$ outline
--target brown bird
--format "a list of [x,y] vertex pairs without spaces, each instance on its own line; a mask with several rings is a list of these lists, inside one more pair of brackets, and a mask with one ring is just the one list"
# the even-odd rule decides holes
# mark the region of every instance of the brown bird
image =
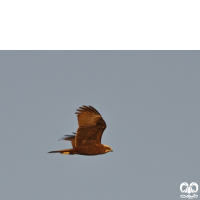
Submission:
[[77,133],[73,133],[76,135],[66,135],[61,139],[65,140],[70,141],[73,147],[72,149],[66,149],[48,152],[49,153],[73,154],[88,155],[95,155],[108,153],[113,151],[112,148],[106,145],[101,144],[101,138],[103,133],[106,128],[106,124],[101,115],[96,109],[91,106],[84,106],[84,105],[78,109],[76,113],[77,115],[79,127],[77,130]]

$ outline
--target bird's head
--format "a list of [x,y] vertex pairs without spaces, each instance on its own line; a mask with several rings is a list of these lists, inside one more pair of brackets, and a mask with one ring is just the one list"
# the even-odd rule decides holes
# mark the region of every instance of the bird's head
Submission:
[[105,153],[112,152],[113,152],[112,148],[110,146],[106,145],[104,145],[105,149]]

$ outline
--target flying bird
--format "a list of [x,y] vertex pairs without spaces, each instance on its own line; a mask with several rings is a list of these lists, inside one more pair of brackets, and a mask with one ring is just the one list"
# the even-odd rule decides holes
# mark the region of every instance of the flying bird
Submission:
[[73,134],[75,135],[65,135],[62,139],[62,140],[71,141],[72,147],[74,148],[70,149],[66,149],[47,152],[50,153],[55,153],[68,154],[93,155],[106,154],[104,153],[113,152],[112,148],[107,145],[105,145],[101,144],[101,138],[103,133],[106,128],[106,124],[100,113],[97,110],[91,106],[87,106],[83,105],[83,106],[78,108],[76,114],[77,114],[78,124],[79,126],[76,133]]

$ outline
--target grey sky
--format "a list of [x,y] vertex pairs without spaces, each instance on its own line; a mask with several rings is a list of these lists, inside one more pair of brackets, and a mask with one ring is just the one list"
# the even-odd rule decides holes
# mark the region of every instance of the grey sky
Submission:
[[[1,154],[0,187],[0,198],[4,200],[14,199],[19,200],[67,200],[109,199],[118,200],[127,199],[158,200],[181,199],[179,187],[182,182],[195,182],[200,184],[200,161],[199,157],[200,149],[200,124],[199,120],[200,106],[200,51],[195,51],[0,51],[0,85],[1,93],[0,104],[1,110],[0,115],[1,131],[0,150]],[[91,156],[47,154],[48,151],[71,147],[71,143],[57,140],[62,136],[76,131],[78,126],[75,112],[78,107],[84,105],[92,105],[100,112],[107,124],[107,128],[103,134],[102,143],[112,147],[113,153],[97,156]]]

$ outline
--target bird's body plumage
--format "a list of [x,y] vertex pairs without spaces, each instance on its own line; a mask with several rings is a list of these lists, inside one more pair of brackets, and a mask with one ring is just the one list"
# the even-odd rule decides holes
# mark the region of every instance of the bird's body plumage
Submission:
[[106,145],[101,144],[101,138],[103,133],[106,128],[106,124],[99,112],[94,108],[91,106],[83,106],[78,109],[77,110],[76,115],[77,113],[78,122],[79,126],[77,130],[77,133],[73,133],[76,135],[67,135],[62,138],[64,140],[71,141],[72,147],[74,148],[70,149],[66,149],[55,151],[48,152],[51,153],[71,154],[92,155],[104,154],[110,151],[112,151],[112,148]]

